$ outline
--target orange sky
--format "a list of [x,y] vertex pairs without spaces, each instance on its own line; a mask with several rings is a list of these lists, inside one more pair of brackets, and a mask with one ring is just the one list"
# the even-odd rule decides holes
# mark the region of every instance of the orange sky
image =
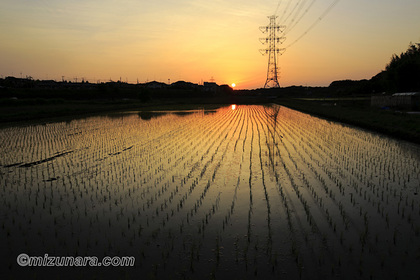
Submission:
[[[36,79],[76,80],[105,81],[121,79],[132,83],[156,80],[163,82],[183,80],[198,83],[212,79],[219,84],[236,83],[237,88],[259,88],[265,84],[268,56],[262,56],[258,50],[265,47],[258,40],[264,36],[258,28],[269,23],[268,16],[276,12],[281,22],[291,26],[300,18],[301,19],[286,37],[284,47],[293,42],[316,21],[333,1],[296,0],[276,1],[234,0],[223,1],[185,0],[160,0],[150,1],[128,0],[75,0],[71,1],[53,0],[26,1],[22,0],[3,0],[0,4],[0,75],[4,77],[11,75],[19,77],[31,76]],[[341,0],[308,34],[286,50],[279,60],[281,86],[300,85],[327,85],[337,79],[368,79],[383,69],[393,53],[400,53],[406,50],[409,42],[420,42],[420,0],[349,1]]]

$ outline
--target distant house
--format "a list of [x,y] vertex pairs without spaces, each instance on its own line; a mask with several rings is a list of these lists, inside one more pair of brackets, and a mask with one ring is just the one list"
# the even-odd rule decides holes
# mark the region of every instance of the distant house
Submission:
[[415,110],[419,110],[420,108],[420,103],[419,105],[420,97],[420,92],[409,92],[405,93],[397,93],[392,95],[393,106],[401,108]]
[[177,81],[177,82],[171,84],[170,87],[171,89],[186,90],[193,90],[198,88],[198,85],[190,82],[181,81]]
[[38,82],[37,81],[36,87],[44,89],[54,89],[58,88],[59,85],[56,81],[52,80],[42,80]]
[[216,83],[212,82],[204,82],[203,87],[205,92],[209,92],[216,93],[218,88],[218,85]]
[[379,107],[381,108],[385,107],[396,108],[408,110],[420,110],[420,92],[408,92],[404,93],[396,93],[392,95],[372,96],[371,99],[371,107]]
[[167,88],[167,84],[155,81],[153,81],[145,84],[147,88],[154,89],[160,89]]

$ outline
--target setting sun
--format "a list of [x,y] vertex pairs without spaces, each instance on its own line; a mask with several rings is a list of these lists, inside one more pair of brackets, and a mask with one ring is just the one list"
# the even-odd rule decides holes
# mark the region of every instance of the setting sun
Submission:
[[232,83],[231,86],[233,88],[235,88],[236,84],[234,83]]

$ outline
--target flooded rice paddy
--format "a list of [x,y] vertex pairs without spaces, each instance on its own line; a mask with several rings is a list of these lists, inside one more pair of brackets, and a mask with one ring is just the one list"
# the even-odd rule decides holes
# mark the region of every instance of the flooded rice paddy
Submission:
[[[327,278],[368,279],[417,279],[420,275],[420,195],[420,147],[355,128],[324,120],[283,107],[273,106],[227,106],[214,111],[152,112],[131,112],[60,122],[6,128],[0,129],[0,235],[1,275],[66,278],[101,277],[155,279],[243,279],[247,278],[286,279],[323,279]],[[137,259],[133,268],[56,268],[19,267],[15,260],[21,252],[33,256],[98,256],[133,256]]]

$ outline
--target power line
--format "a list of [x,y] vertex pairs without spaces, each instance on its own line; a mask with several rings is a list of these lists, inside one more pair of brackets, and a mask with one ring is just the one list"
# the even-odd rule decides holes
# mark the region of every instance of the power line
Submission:
[[302,19],[309,11],[317,0],[312,0],[312,1],[309,5],[296,21],[294,21],[294,24],[289,26],[288,27],[285,31],[285,35],[290,32],[290,31],[294,29],[294,28]]
[[294,41],[292,43],[285,47],[287,49],[289,48],[296,43],[306,35],[322,20],[332,9],[340,0],[334,0],[332,4],[324,11],[318,19],[316,19],[314,23],[302,34]]
[[298,8],[293,17],[288,25],[292,25],[293,24],[300,13],[305,5],[307,1],[308,0],[303,0],[299,6],[298,7]]
[[274,14],[278,14],[277,13],[282,2],[281,0],[280,0],[278,4]]
[[[284,17],[289,8],[290,4],[291,4],[292,0],[289,0],[287,5],[283,13],[278,22],[282,22],[282,20]],[[281,0],[280,1],[278,6],[278,8],[281,2]],[[277,13],[277,9],[275,14],[276,15]]]
[[293,13],[299,5],[300,4],[302,0],[299,0],[297,3],[288,15],[284,21],[284,25],[286,23],[289,18]]

